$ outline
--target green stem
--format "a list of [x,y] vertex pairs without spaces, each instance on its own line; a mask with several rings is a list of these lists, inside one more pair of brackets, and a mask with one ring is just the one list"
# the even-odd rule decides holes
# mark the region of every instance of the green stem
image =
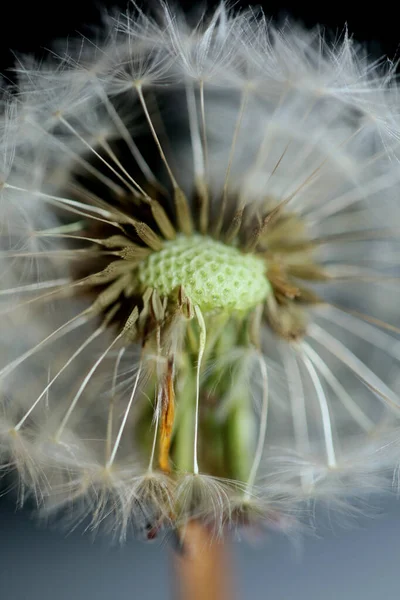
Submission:
[[[195,372],[191,365],[188,361],[178,379],[178,387],[176,391],[177,409],[175,429],[172,454],[175,467],[177,471],[186,472],[191,472],[193,467],[193,458],[194,444],[193,431],[195,415],[195,401],[196,387]],[[184,386],[179,386],[180,382],[184,382]]]
[[237,400],[234,401],[228,415],[225,428],[226,446],[226,455],[230,471],[230,475],[233,479],[245,482],[248,478],[254,451],[254,441],[256,438],[256,428],[254,411],[252,410],[251,403],[246,390],[242,389],[242,393],[237,393]]

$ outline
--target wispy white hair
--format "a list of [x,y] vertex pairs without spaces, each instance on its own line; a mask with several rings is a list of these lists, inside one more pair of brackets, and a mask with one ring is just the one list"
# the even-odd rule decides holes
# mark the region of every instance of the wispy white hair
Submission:
[[[221,198],[227,190],[252,211],[266,202],[283,203],[304,222],[304,233],[286,241],[288,246],[308,239],[332,278],[327,282],[315,282],[313,289],[325,302],[307,308],[308,324],[305,337],[290,343],[264,328],[261,334],[262,355],[269,371],[270,403],[267,433],[252,495],[266,513],[279,510],[279,498],[286,512],[288,496],[294,503],[323,498],[341,506],[363,491],[383,491],[398,463],[399,393],[399,262],[400,120],[396,65],[386,60],[371,61],[346,31],[332,44],[318,27],[310,32],[288,22],[277,28],[258,11],[233,12],[224,2],[193,25],[179,10],[161,1],[154,19],[133,6],[132,14],[105,17],[104,33],[97,45],[86,38],[57,45],[52,57],[41,63],[22,57],[16,66],[18,85],[3,98],[0,125],[0,205],[1,227],[0,454],[8,469],[17,469],[21,487],[54,508],[70,503],[95,525],[110,518],[125,530],[131,521],[146,529],[147,521],[167,516],[166,507],[178,493],[184,520],[195,486],[206,519],[216,518],[221,529],[224,514],[233,512],[238,490],[205,474],[196,483],[186,474],[173,486],[163,474],[149,473],[140,453],[140,442],[121,426],[133,384],[143,391],[153,365],[139,367],[137,346],[120,353],[112,346],[115,335],[86,310],[90,301],[74,296],[72,262],[91,253],[87,245],[80,256],[68,236],[76,235],[75,224],[86,219],[111,220],[115,209],[95,194],[71,198],[72,172],[88,175],[117,196],[121,189],[139,193],[126,172],[132,163],[149,184],[159,179],[167,186],[168,175],[143,152],[148,126],[136,89],[156,95],[148,117],[169,140],[166,152],[180,186],[190,195],[205,178],[210,190],[212,219],[217,219]],[[263,381],[253,354],[243,356],[252,368],[233,382],[250,387],[259,421]],[[113,441],[115,452],[112,473],[104,463],[109,411],[117,390]],[[123,141],[132,155],[122,171],[112,159],[114,141]],[[235,351],[222,358],[239,374]],[[128,425],[138,420],[134,407],[127,417]],[[65,298],[51,295],[62,288]],[[35,303],[39,294],[48,301]],[[227,391],[227,406],[234,395]]]

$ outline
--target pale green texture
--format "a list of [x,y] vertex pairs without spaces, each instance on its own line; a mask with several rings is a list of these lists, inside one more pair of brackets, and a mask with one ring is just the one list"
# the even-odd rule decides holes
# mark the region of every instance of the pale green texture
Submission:
[[229,311],[247,311],[263,301],[272,290],[265,274],[266,266],[263,260],[251,254],[245,254],[235,247],[226,245],[207,236],[195,235],[188,237],[180,235],[174,240],[165,242],[163,249],[153,253],[141,263],[138,269],[139,280],[144,286],[156,289],[161,297],[168,296],[177,286],[182,286],[189,299],[203,311],[225,310]]

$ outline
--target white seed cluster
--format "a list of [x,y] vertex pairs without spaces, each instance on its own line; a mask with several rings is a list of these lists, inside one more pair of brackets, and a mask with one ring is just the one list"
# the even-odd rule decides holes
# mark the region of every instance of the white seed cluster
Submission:
[[[400,90],[394,61],[372,61],[346,32],[332,44],[318,28],[311,33],[289,22],[278,29],[258,11],[235,11],[224,0],[194,25],[175,7],[162,0],[154,18],[133,7],[133,13],[104,17],[104,35],[57,44],[48,61],[19,57],[14,88],[0,93],[0,471],[16,471],[21,503],[28,493],[51,510],[61,509],[82,523],[88,516],[93,527],[109,521],[111,530],[182,525],[195,515],[220,530],[244,508],[244,522],[249,522],[250,508],[267,523],[293,522],[300,504],[322,501],[344,513],[357,499],[392,486],[392,473],[400,473],[400,321],[399,306]],[[156,296],[167,296],[179,285],[195,305],[193,320],[176,304],[161,323],[156,314]],[[159,468],[158,448],[171,435],[171,474]],[[300,337],[276,335],[297,319],[298,310],[307,317]],[[251,248],[253,231],[263,231],[258,256],[239,250]],[[113,325],[126,317],[136,339]],[[260,303],[259,321],[242,316]],[[207,236],[211,233],[233,241],[233,247]],[[199,446],[199,461],[191,460]]]

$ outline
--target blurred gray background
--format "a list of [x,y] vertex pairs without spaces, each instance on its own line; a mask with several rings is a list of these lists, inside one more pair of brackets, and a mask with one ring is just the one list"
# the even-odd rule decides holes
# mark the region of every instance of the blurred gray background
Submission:
[[[326,519],[317,536],[306,535],[294,543],[279,534],[269,534],[255,547],[244,541],[233,544],[234,574],[237,592],[236,600],[396,600],[400,597],[399,582],[400,560],[400,502],[381,504],[379,511],[371,518],[360,518],[350,528],[329,524]],[[171,549],[167,543],[158,542],[146,543],[130,540],[123,546],[112,545],[109,539],[99,536],[94,540],[87,534],[77,531],[68,535],[58,529],[41,526],[24,511],[15,512],[10,500],[3,498],[0,502],[0,598],[6,600],[133,600],[172,599],[171,573]]]

